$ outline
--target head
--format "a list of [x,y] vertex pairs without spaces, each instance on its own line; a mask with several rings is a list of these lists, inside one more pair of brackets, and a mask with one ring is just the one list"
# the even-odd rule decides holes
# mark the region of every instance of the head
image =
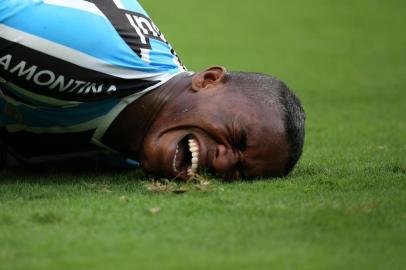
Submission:
[[299,100],[287,87],[284,83],[273,77],[261,74],[226,72],[223,67],[212,67],[202,72],[197,73],[190,77],[190,86],[174,98],[168,100],[153,122],[143,142],[141,165],[147,171],[157,176],[185,179],[201,170],[213,173],[226,179],[265,177],[277,177],[287,175],[293,168],[297,162],[302,152],[304,137],[304,113]]

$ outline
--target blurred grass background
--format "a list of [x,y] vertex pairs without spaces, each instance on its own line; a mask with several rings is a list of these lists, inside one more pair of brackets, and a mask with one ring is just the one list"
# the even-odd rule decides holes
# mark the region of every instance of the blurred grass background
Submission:
[[[248,183],[241,182],[229,184],[213,180],[211,192],[204,193],[195,191],[179,195],[168,193],[156,193],[146,190],[147,178],[140,172],[73,174],[54,172],[42,173],[6,172],[0,173],[0,269],[310,269],[404,269],[406,244],[406,63],[406,2],[398,0],[380,1],[373,0],[341,1],[275,1],[271,0],[233,1],[218,0],[194,1],[179,0],[167,1],[145,1],[140,1],[189,69],[197,71],[212,65],[223,65],[230,70],[256,71],[275,75],[285,81],[301,98],[307,114],[307,134],[304,155],[298,167],[288,179],[274,181],[264,180]],[[161,210],[157,213],[150,213],[156,206]]]

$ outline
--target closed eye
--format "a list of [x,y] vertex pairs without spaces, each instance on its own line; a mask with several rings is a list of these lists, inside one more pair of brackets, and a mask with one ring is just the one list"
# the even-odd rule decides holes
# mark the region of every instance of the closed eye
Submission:
[[241,151],[244,151],[247,147],[247,134],[245,130],[243,129],[241,129],[237,131],[233,137],[233,146],[237,149]]
[[234,133],[233,140],[233,145],[236,150],[238,150],[239,154],[239,160],[235,166],[234,171],[234,179],[244,179],[246,175],[245,174],[243,167],[242,162],[240,159],[243,151],[246,150],[247,146],[247,133],[244,128],[240,128]]

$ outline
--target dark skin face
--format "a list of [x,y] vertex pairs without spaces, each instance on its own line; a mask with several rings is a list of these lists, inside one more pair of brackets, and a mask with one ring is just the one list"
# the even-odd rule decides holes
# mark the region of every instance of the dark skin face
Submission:
[[[224,179],[251,178],[262,176],[277,176],[282,174],[287,160],[287,146],[284,136],[284,129],[280,114],[276,107],[264,107],[254,102],[238,91],[231,89],[224,79],[225,69],[221,67],[213,67],[193,75],[178,77],[167,83],[165,88],[138,100],[134,106],[123,111],[109,129],[103,141],[108,145],[139,160],[143,169],[155,176],[180,179],[188,179],[187,169],[192,166],[191,155],[192,151],[187,140],[193,140],[197,147],[194,155],[198,160],[197,172],[206,171],[213,173]],[[139,120],[144,114],[144,119],[141,123],[129,124],[134,122],[134,113]]]

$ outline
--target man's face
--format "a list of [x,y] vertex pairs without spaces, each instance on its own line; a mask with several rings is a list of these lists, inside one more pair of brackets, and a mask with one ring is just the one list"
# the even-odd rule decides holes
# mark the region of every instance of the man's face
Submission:
[[[287,158],[287,147],[284,137],[284,129],[280,114],[276,108],[265,108],[247,98],[238,91],[234,91],[215,74],[209,74],[206,78],[204,73],[199,73],[192,79],[192,88],[172,101],[160,112],[144,140],[141,164],[144,169],[155,176],[180,179],[187,179],[195,173],[201,171],[212,172],[225,179],[250,178],[259,176],[280,175],[283,171]],[[214,73],[222,71],[214,69]]]

